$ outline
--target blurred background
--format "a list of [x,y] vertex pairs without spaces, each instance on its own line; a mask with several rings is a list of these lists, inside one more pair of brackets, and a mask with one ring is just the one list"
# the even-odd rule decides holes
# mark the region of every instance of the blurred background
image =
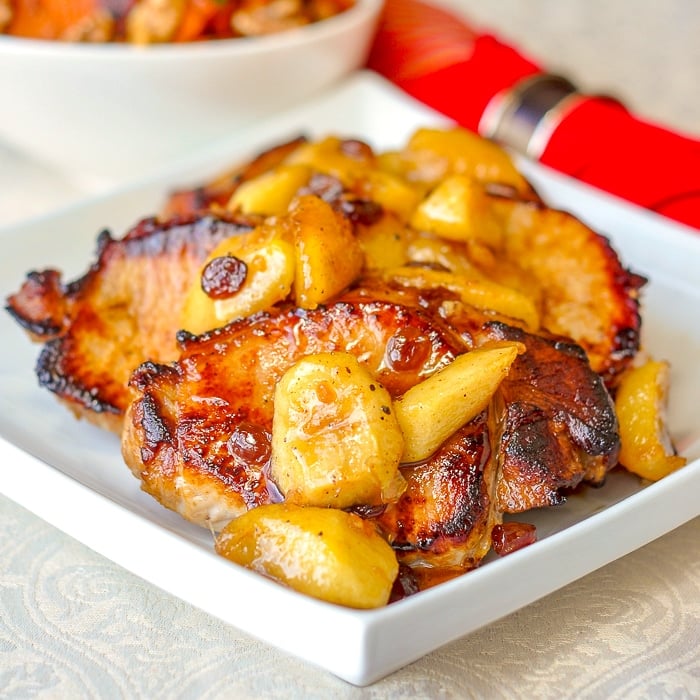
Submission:
[[[492,33],[550,71],[560,73],[574,82],[582,91],[614,95],[640,117],[694,137],[700,136],[700,5],[696,0],[638,0],[632,3],[627,0],[527,0],[432,0],[462,16],[478,32]],[[43,212],[83,197],[86,193],[58,173],[39,168],[13,145],[0,141],[0,225]]]
[[641,117],[700,137],[700,4],[695,0],[638,0],[634,3],[627,0],[501,0],[432,0],[437,4],[463,14],[475,28],[491,32],[517,47],[550,70],[565,75],[584,91],[613,94]]

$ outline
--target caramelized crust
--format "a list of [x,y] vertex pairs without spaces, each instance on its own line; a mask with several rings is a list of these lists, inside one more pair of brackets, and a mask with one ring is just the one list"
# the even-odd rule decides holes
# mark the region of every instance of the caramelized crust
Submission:
[[504,257],[539,281],[543,290],[541,316],[542,327],[555,334],[571,338],[585,350],[595,371],[603,376],[609,386],[614,386],[619,375],[629,364],[639,349],[641,320],[639,312],[639,289],[647,282],[644,278],[624,268],[608,240],[568,213],[549,208],[538,202],[494,197],[494,205],[504,224]]
[[150,218],[143,220],[121,240],[116,240],[106,231],[99,235],[96,261],[82,278],[64,285],[57,271],[30,272],[20,291],[7,299],[7,309],[35,340],[46,343],[37,361],[36,370],[40,384],[56,394],[75,414],[111,430],[120,431],[123,414],[130,400],[127,382],[133,369],[148,358],[166,361],[177,357],[175,334],[179,327],[181,303],[202,261],[220,240],[251,228],[251,222],[205,217],[198,219],[176,219],[164,225]]
[[492,528],[501,518],[493,496],[497,472],[497,462],[491,450],[487,414],[483,413],[454,434],[427,461],[405,466],[400,470],[407,481],[407,489],[396,503],[389,504],[376,521],[385,533],[395,549],[400,562],[413,567],[457,568],[462,571],[476,567],[489,550]]
[[565,493],[584,481],[596,484],[602,483],[608,470],[616,465],[619,448],[618,424],[613,404],[600,376],[592,372],[583,349],[568,340],[532,335],[500,323],[488,323],[483,327],[484,337],[519,341],[525,344],[527,351],[517,358],[497,395],[502,407],[495,412],[501,437],[498,458],[500,473],[497,489],[499,510],[512,513],[562,503],[565,499]]
[[19,292],[8,297],[6,309],[13,317],[27,332],[32,340],[36,342],[43,342],[59,335],[65,330],[68,312],[67,291],[62,284],[60,271],[52,269],[41,271],[29,271]]

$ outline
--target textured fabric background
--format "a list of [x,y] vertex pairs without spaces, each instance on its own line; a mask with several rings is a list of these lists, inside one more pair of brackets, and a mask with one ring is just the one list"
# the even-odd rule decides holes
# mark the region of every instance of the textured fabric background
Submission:
[[[368,688],[359,689],[259,643],[121,569],[0,496],[0,563],[0,698],[130,698],[157,699],[252,698],[530,698],[606,698],[691,698],[700,696],[700,518],[534,604],[425,657]],[[251,606],[265,601],[244,601]]]
[[[257,642],[137,578],[0,496],[0,698],[509,698],[699,698],[700,694],[700,518],[643,548],[528,607],[427,656],[369,688],[358,689]],[[595,0],[559,2],[555,0],[452,0],[448,5],[464,10],[473,21],[513,40],[551,68],[562,71],[590,91],[611,91],[644,116],[700,135],[700,5],[694,0],[641,1]],[[18,175],[5,164],[20,162],[11,156],[0,162],[0,187]]]

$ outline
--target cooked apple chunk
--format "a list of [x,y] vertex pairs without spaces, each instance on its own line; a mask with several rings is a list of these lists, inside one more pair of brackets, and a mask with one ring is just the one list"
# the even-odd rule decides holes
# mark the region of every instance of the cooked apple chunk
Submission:
[[486,183],[493,182],[510,186],[520,192],[529,192],[531,188],[523,176],[516,168],[507,152],[494,142],[480,137],[467,129],[455,128],[446,130],[425,128],[421,128],[414,133],[399,155],[401,166],[407,178],[412,181],[436,183],[446,176],[453,174],[466,175],[480,182]]
[[360,244],[353,234],[352,224],[342,215],[334,211],[330,204],[315,195],[303,195],[290,204],[290,211],[283,224],[290,232],[289,237],[294,241],[295,261],[294,294],[298,305],[303,308],[312,309],[334,297],[354,281],[362,269],[364,258]]
[[236,190],[228,203],[227,208],[233,211],[239,211],[245,214],[258,214],[266,216],[281,215],[286,212],[293,198],[301,187],[307,183],[311,174],[308,167],[301,165],[282,165],[272,170],[264,173],[255,178],[242,183]]
[[233,319],[246,317],[271,306],[287,297],[291,290],[294,277],[294,256],[291,244],[281,239],[275,239],[255,250],[250,252],[242,260],[247,268],[248,274],[240,289],[228,297],[214,300],[214,313],[220,325]]
[[392,213],[385,212],[378,220],[368,225],[358,224],[356,228],[356,236],[364,256],[364,270],[382,270],[405,265],[409,262],[408,253],[408,245],[413,235],[408,228],[404,226],[397,216]]
[[[182,315],[182,326],[190,332],[198,334],[219,327],[232,320],[245,317],[271,306],[287,297],[291,292],[295,271],[295,256],[292,244],[276,236],[274,229],[262,225],[251,232],[222,241],[208,257],[201,269],[200,274],[191,287],[184,303]],[[225,289],[221,294],[205,285],[206,271],[215,263],[228,259],[238,261],[239,267],[245,270],[242,280],[235,289],[227,289],[228,285],[224,279],[218,280],[219,285]]]
[[397,418],[405,440],[402,462],[416,462],[427,458],[453,433],[484,410],[522,348],[518,343],[505,343],[474,350],[459,356],[450,364],[410,389],[394,404]]
[[407,265],[385,271],[384,278],[400,285],[425,289],[445,289],[457,295],[462,302],[479,309],[498,313],[525,322],[529,329],[536,331],[539,327],[539,313],[533,299],[518,291],[485,278],[474,278],[442,270],[436,270],[424,267]]
[[366,174],[375,164],[375,156],[370,146],[358,140],[345,140],[335,136],[329,136],[316,141],[303,144],[287,157],[286,164],[297,166],[303,165],[317,172],[323,173],[337,178],[347,187],[353,187],[356,183],[364,178]]
[[416,230],[425,231],[452,240],[464,241],[469,239],[477,240],[496,247],[500,246],[503,235],[502,227],[496,217],[490,210],[490,203],[480,183],[466,175],[452,175],[441,182],[417,207],[413,213],[410,223]]
[[365,197],[380,204],[384,209],[393,212],[403,221],[407,221],[418,204],[421,198],[421,189],[396,175],[378,170],[369,170],[358,187]]
[[622,376],[616,395],[615,405],[620,425],[621,446],[619,460],[626,469],[646,479],[655,481],[683,466],[687,460],[675,453],[667,428],[666,414],[669,380],[669,364],[664,362],[650,360],[641,366],[627,370]]
[[345,508],[360,504],[378,504],[399,496],[402,481],[397,469],[403,449],[403,438],[393,410],[390,395],[353,356],[342,351],[306,356],[293,365],[282,377],[275,389],[272,435],[271,475],[287,501],[299,504]]
[[217,553],[236,563],[267,576],[300,592],[325,601],[354,608],[367,609],[381,607],[388,602],[393,583],[398,573],[398,563],[392,548],[377,532],[374,525],[356,515],[336,509],[298,506],[282,503],[256,507],[229,523],[218,536],[215,544]]

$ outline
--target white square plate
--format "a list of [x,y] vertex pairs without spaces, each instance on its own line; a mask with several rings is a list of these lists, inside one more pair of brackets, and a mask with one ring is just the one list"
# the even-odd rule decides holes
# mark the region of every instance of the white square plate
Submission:
[[[627,265],[652,279],[644,293],[645,345],[655,357],[672,362],[671,424],[675,438],[691,464],[661,481],[645,487],[633,476],[614,473],[603,489],[587,489],[560,507],[527,515],[538,527],[539,542],[502,559],[489,560],[479,570],[377,611],[355,611],[309,599],[228,562],[214,554],[210,533],[188,524],[144,494],[121,460],[118,438],[76,420],[48,393],[38,388],[32,367],[38,353],[7,313],[0,316],[0,491],[76,538],[149,581],[245,631],[321,667],[354,684],[366,685],[448,642],[516,610],[644,544],[700,514],[700,419],[696,406],[700,390],[700,274],[700,235],[528,163],[520,164],[549,203],[570,210],[610,238]],[[29,268],[60,267],[68,280],[82,273],[89,264],[98,231],[105,226],[120,234],[140,217],[157,211],[168,188],[197,182],[244,157],[303,132],[315,137],[331,133],[362,138],[379,148],[399,147],[417,126],[446,123],[444,119],[403,96],[372,74],[360,74],[312,103],[236,136],[149,180],[27,223],[0,230],[0,243],[5,251],[0,263],[3,297],[17,289]]]

